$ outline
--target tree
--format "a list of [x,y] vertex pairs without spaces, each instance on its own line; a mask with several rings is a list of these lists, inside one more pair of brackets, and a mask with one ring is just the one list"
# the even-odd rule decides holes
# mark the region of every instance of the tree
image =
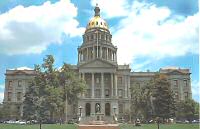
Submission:
[[177,119],[182,119],[187,120],[191,122],[192,120],[196,118],[197,119],[199,115],[199,103],[198,103],[191,99],[188,99],[184,101],[180,101],[177,105],[179,110],[177,110],[176,115]]
[[31,86],[28,87],[28,90],[25,95],[24,108],[24,116],[26,119],[30,119],[35,118],[39,121],[40,121],[40,128],[42,122],[47,120],[49,119],[53,121],[55,117],[60,118],[64,112],[63,112],[66,107],[66,101],[69,100],[69,102],[73,102],[77,99],[77,95],[82,92],[84,91],[85,87],[86,86],[84,82],[78,78],[73,70],[71,70],[70,66],[66,64],[63,65],[61,70],[54,67],[54,59],[52,55],[48,55],[44,58],[43,62],[44,61],[42,65],[35,65],[35,69],[36,75],[33,81]]
[[137,87],[138,86],[133,86],[130,88],[131,92],[131,101],[132,115],[138,117],[136,118],[140,117],[143,117],[145,121],[146,120],[147,120],[151,118],[152,106],[151,100],[152,90],[152,86],[147,83],[147,85],[141,88]]
[[175,106],[174,95],[171,89],[170,90],[170,85],[168,81],[166,76],[162,74],[156,74],[153,80],[154,89],[153,94],[152,94],[154,98],[153,102],[154,108],[154,113],[156,117],[160,117],[164,122],[164,119],[167,119],[171,117],[175,116],[175,110],[176,110]]

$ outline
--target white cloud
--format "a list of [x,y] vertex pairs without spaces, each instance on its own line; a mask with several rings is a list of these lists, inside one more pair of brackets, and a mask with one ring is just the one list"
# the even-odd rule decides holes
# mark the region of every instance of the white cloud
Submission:
[[81,36],[81,35],[85,28],[78,27],[79,23],[75,18],[77,15],[77,8],[68,0],[62,0],[53,4],[48,1],[42,5],[38,6],[34,6],[24,7],[20,5],[12,9],[7,12],[0,15],[0,53],[9,54],[13,54],[36,53],[40,53],[45,50],[48,45],[52,43],[62,43],[62,34],[65,34],[71,37],[77,36]]
[[4,102],[3,101],[4,95],[3,91],[2,94],[0,91],[0,103]]
[[26,66],[21,67],[15,68],[14,68],[8,70],[33,70],[33,68],[30,68]]
[[[134,63],[135,59],[139,57],[148,57],[148,59],[153,61],[167,57],[171,57],[184,56],[185,54],[192,53],[198,54],[198,25],[199,23],[198,18],[199,14],[198,13],[192,16],[185,17],[178,15],[173,14],[169,8],[165,7],[157,7],[156,5],[143,2],[134,1],[131,5],[127,6],[127,0],[124,0],[120,2],[119,6],[113,6],[113,3],[118,3],[118,1],[114,2],[112,0],[108,0],[104,4],[102,1],[102,11],[106,14],[111,18],[119,16],[126,16],[119,19],[119,23],[111,28],[113,36],[113,42],[118,48],[118,60],[119,64],[130,63]],[[127,12],[125,13],[117,13],[112,16],[110,15],[116,11],[116,8],[122,12]],[[95,1],[97,0],[92,0],[92,5]],[[107,7],[108,9],[103,10]],[[110,2],[110,4],[106,4]]]
[[4,95],[4,90],[5,84],[0,84],[0,103],[4,102],[3,101]]
[[200,85],[199,81],[194,80],[193,82],[192,80],[192,95],[193,99],[194,99],[199,102],[200,102]]

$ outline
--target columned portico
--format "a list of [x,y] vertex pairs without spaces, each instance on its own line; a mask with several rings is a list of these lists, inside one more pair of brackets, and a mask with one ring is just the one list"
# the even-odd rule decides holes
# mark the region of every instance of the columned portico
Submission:
[[117,69],[117,48],[112,43],[112,36],[108,28],[107,24],[100,16],[100,15],[95,12],[95,16],[88,24],[85,32],[83,36],[83,43],[78,49],[78,70],[81,74],[81,78],[85,80],[87,85],[86,95],[79,98],[79,105],[85,108],[83,114],[86,117],[93,117],[97,112],[106,117],[110,117],[111,121],[114,110],[113,105],[118,106],[117,101],[118,103],[117,96]]

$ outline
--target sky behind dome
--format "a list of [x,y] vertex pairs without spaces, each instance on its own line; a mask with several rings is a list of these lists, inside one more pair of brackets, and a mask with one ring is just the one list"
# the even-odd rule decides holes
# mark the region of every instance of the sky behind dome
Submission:
[[60,67],[64,62],[72,64],[77,64],[77,47],[82,44],[82,35],[88,22],[94,15],[94,7],[97,2],[101,10],[101,17],[106,20],[113,36],[112,43],[118,47],[118,64],[130,64],[133,71],[157,71],[161,68],[172,66],[183,68],[189,68],[191,72],[192,89],[193,97],[196,101],[199,101],[199,23],[198,19],[199,15],[198,10],[198,0],[147,0],[63,0],[36,0],[32,1],[24,0],[5,0],[0,2],[0,102],[2,102],[5,83],[5,74],[6,69],[25,67],[33,68],[34,64],[41,64],[44,57],[49,54],[54,54],[56,67]]

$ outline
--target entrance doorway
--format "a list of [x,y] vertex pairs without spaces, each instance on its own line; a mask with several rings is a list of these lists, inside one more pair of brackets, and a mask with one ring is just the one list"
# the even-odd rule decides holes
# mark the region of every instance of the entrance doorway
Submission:
[[106,116],[110,116],[110,103],[106,103],[105,106],[105,114]]
[[90,103],[86,103],[85,110],[86,110],[85,113],[86,111],[86,116],[90,116],[91,110],[91,104]]

